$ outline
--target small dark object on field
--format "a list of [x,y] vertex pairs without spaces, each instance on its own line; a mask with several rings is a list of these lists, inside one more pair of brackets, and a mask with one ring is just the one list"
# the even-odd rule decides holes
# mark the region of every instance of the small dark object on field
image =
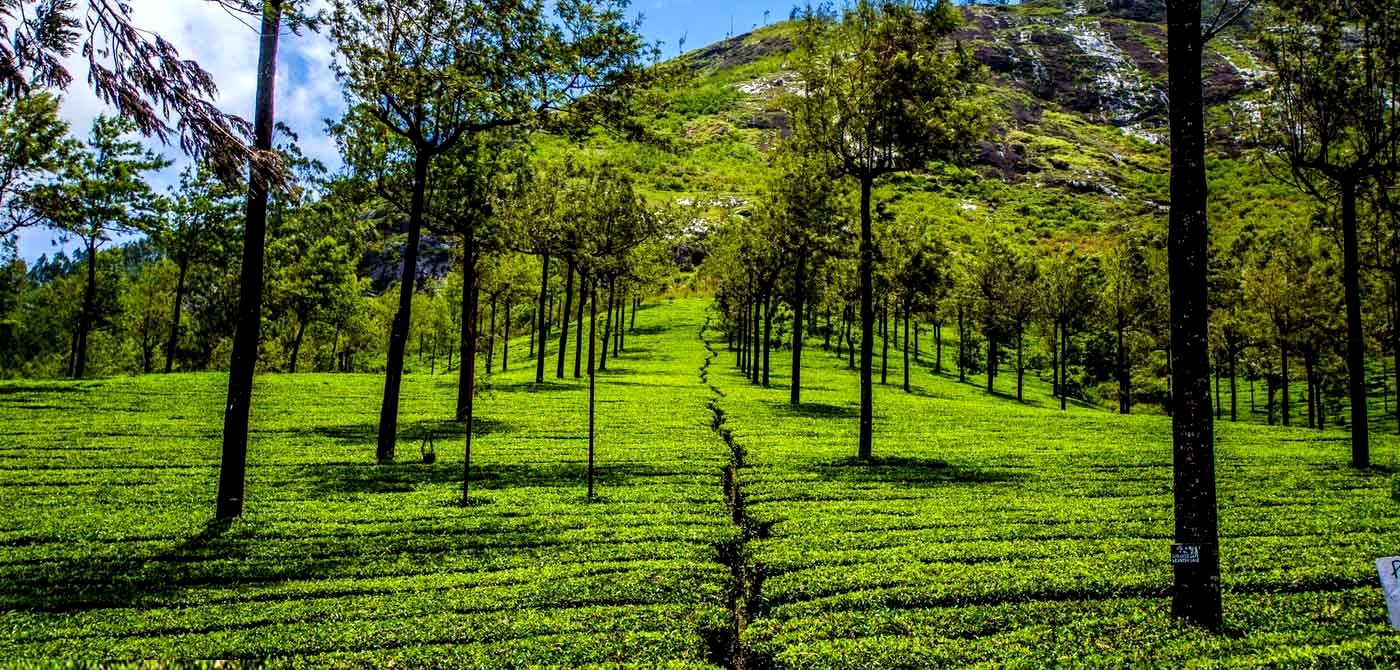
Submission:
[[433,465],[436,461],[436,456],[433,436],[432,432],[427,432],[420,447],[420,451],[422,455],[422,462],[426,465]]

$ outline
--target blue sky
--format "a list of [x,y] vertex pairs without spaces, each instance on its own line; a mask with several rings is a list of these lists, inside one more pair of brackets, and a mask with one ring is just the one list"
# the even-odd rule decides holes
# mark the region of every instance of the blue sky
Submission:
[[[256,52],[255,29],[204,0],[132,0],[134,23],[161,35],[175,45],[185,57],[196,59],[213,75],[221,91],[217,101],[223,109],[250,119],[255,88]],[[332,47],[322,35],[285,35],[282,39],[278,73],[277,118],[298,133],[303,151],[334,169],[339,163],[334,143],[324,135],[323,119],[338,116],[343,109],[342,97],[329,68],[332,61]],[[675,57],[682,36],[688,51],[719,41],[732,31],[740,35],[764,23],[766,10],[769,23],[784,20],[795,5],[794,0],[784,2],[725,0],[634,0],[631,10],[643,17],[642,31],[649,42],[660,42],[664,57]],[[62,113],[79,137],[85,137],[93,118],[105,108],[83,85],[87,69],[76,54],[69,64],[76,81],[65,95]],[[29,261],[62,248],[72,249],[72,244],[62,245],[50,231],[38,229],[23,232],[19,237],[19,255]],[[187,162],[176,148],[152,143],[152,147],[176,162],[174,166],[150,178],[161,192],[176,181],[180,168]],[[325,5],[325,0],[310,0]]]

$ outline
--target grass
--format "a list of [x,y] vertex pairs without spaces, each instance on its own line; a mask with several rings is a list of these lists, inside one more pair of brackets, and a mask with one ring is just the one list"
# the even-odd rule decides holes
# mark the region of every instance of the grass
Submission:
[[[411,374],[405,382],[399,465],[377,466],[373,446],[381,379],[372,375],[265,375],[257,382],[247,514],[228,526],[208,526],[215,484],[224,378],[219,375],[152,376],[89,382],[3,382],[0,391],[0,666],[183,659],[269,659],[271,667],[717,667],[734,663],[727,637],[741,618],[744,668],[1102,667],[1390,668],[1400,662],[1400,637],[1389,631],[1372,561],[1400,546],[1396,441],[1377,434],[1374,472],[1349,470],[1343,432],[1218,423],[1226,633],[1216,637],[1171,623],[1168,596],[1172,521],[1169,422],[1161,416],[1120,416],[1090,407],[1053,408],[1042,382],[1029,383],[1027,404],[917,368],[912,395],[899,391],[900,360],[891,356],[890,385],[876,388],[876,460],[854,460],[857,376],[814,342],[806,359],[804,405],[787,405],[785,354],[774,356],[774,388],[745,383],[717,332],[704,330],[706,302],[684,298],[643,309],[628,351],[599,377],[600,502],[584,502],[585,388],[574,380],[533,386],[533,366],[493,375],[481,401],[473,456],[475,505],[459,509],[460,439],[451,423],[453,378]],[[722,433],[731,435],[739,457],[737,510],[728,508],[720,471],[734,459]],[[416,464],[418,443],[428,430],[437,431],[438,463]]]

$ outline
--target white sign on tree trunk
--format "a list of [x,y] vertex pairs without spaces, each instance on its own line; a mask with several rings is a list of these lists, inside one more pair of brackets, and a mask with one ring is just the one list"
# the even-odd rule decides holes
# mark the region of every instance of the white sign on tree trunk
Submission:
[[1391,557],[1376,560],[1380,579],[1387,602],[1391,625],[1400,631],[1400,557]]

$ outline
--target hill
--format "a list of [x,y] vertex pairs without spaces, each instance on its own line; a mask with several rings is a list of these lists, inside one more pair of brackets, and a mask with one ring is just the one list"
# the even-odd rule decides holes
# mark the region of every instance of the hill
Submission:
[[[1168,180],[1163,5],[1153,0],[1034,0],[1016,5],[963,7],[965,23],[955,38],[988,69],[985,93],[994,120],[991,135],[978,144],[972,166],[886,180],[878,196],[897,214],[926,217],[942,226],[952,240],[976,238],[993,229],[1033,239],[1093,240],[1128,226],[1165,226]],[[662,92],[649,120],[667,146],[636,146],[598,137],[592,146],[635,173],[650,197],[741,210],[762,184],[768,152],[788,133],[788,119],[777,100],[798,83],[791,61],[798,24],[791,21],[772,25],[684,54],[678,61],[693,75],[681,85]],[[1265,78],[1247,26],[1213,41],[1206,51],[1206,85],[1211,143],[1212,215],[1223,240],[1243,226],[1305,220],[1308,205],[1269,176],[1250,153],[1250,126],[1263,103]]]

